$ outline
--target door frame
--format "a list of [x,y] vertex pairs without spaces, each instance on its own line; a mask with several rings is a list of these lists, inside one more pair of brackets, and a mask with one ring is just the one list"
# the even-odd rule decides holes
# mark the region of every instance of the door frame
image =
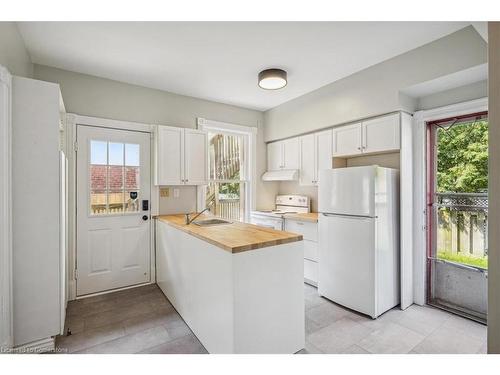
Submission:
[[413,285],[414,303],[421,305],[425,305],[427,300],[427,252],[429,240],[427,233],[427,194],[428,158],[427,123],[436,120],[475,113],[488,111],[488,97],[468,101],[428,110],[423,110],[415,112],[413,119],[413,138],[414,180],[413,209],[414,213],[413,240],[414,245],[413,264]]
[[[150,202],[150,216],[158,215],[159,211],[159,188],[154,183],[154,136],[156,125],[150,124],[101,118],[68,113],[65,118],[66,134],[66,140],[68,147],[68,232],[69,242],[68,248],[69,280],[68,286],[69,292],[69,300],[73,300],[77,299],[76,283],[76,258],[77,254],[76,243],[77,228],[76,223],[76,211],[77,207],[76,192],[76,166],[77,160],[76,155],[78,147],[76,129],[76,125],[97,127],[120,130],[125,130],[141,132],[150,134],[150,185],[151,189]],[[150,280],[149,284],[156,283],[155,251],[154,232],[155,225],[151,222],[150,231]],[[109,293],[111,291],[106,291],[80,297],[85,298],[94,295]],[[113,291],[136,287],[137,285],[117,289]]]
[[4,66],[0,65],[0,80],[1,100],[0,105],[2,116],[0,116],[0,137],[3,151],[0,155],[0,179],[2,188],[1,198],[1,208],[0,217],[1,221],[0,232],[0,324],[0,348],[11,348],[13,344],[12,288],[12,229],[11,225],[12,221],[12,198],[11,194],[12,188],[12,177],[11,128],[12,76]]

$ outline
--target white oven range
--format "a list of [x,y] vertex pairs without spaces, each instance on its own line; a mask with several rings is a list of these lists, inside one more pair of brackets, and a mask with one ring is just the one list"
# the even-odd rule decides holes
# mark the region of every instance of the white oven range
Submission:
[[266,210],[252,211],[250,217],[250,222],[253,224],[278,230],[284,230],[284,214],[291,213],[306,213],[310,212],[310,200],[308,196],[294,195],[277,195],[275,201],[276,208],[273,210]]

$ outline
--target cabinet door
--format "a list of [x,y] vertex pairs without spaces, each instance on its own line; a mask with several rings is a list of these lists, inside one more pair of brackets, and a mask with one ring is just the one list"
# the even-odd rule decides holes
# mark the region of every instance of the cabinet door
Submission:
[[300,185],[314,185],[316,177],[316,160],[315,156],[316,152],[315,141],[315,134],[311,134],[300,137]]
[[319,174],[319,170],[326,169],[332,169],[332,129],[320,132],[315,134],[316,142],[316,170],[315,168],[316,175],[314,179],[316,185],[318,182]]
[[183,134],[183,129],[179,128],[163,126],[158,126],[157,132],[156,149],[156,185],[179,185],[183,183],[183,157],[184,149]]
[[282,149],[283,143],[281,142],[275,142],[271,143],[267,143],[267,158],[268,170],[272,171],[273,170],[277,170],[281,169],[283,164],[282,161]]
[[299,156],[300,152],[299,139],[300,138],[296,137],[283,141],[283,149],[284,147],[283,156],[283,169],[299,169]]
[[360,154],[362,144],[361,139],[362,135],[360,122],[355,124],[338,127],[333,129],[333,156],[346,156]]
[[184,137],[185,137],[184,166],[184,184],[191,185],[203,185],[207,183],[208,166],[207,161],[207,135],[205,132],[198,130],[186,129]]
[[386,116],[366,121],[362,123],[363,139],[363,152],[370,153],[397,150],[400,148],[400,127],[399,114],[394,114],[392,115]]

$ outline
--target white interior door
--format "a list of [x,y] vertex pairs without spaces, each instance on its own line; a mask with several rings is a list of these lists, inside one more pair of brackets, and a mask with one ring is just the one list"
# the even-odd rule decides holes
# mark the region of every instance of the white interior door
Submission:
[[149,213],[150,195],[150,137],[148,133],[91,127],[78,125],[77,130],[77,139],[79,147],[77,154],[77,295],[79,296],[142,283],[150,281],[150,217]]

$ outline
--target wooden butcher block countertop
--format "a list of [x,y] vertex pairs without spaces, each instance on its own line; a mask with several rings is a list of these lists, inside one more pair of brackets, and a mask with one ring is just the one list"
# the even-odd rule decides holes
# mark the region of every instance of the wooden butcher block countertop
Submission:
[[316,212],[313,212],[309,213],[292,213],[286,214],[284,215],[285,219],[289,219],[301,221],[315,222],[316,224],[318,221],[318,213]]
[[[217,225],[211,226],[199,226],[193,223],[186,225],[184,215],[160,215],[155,218],[183,231],[232,253],[236,253],[289,243],[303,240],[302,235],[272,229],[235,221],[230,224]],[[214,216],[202,215],[194,221],[210,219]]]

